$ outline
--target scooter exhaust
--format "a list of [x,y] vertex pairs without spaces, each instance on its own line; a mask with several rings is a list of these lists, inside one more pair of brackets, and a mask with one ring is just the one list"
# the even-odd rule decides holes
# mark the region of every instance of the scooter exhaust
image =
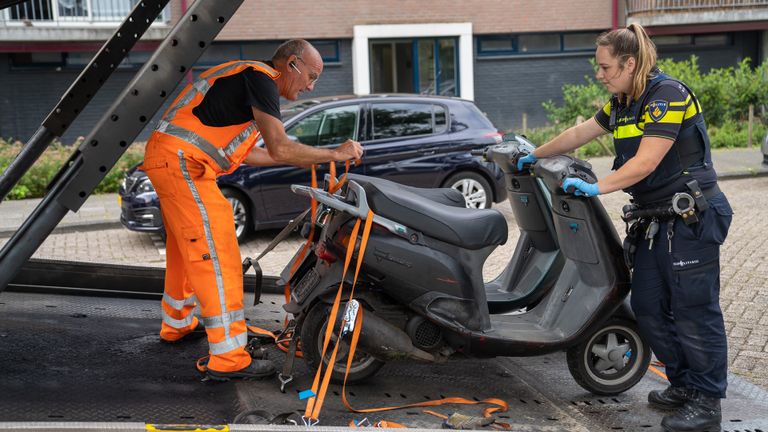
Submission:
[[[381,360],[398,360],[411,359],[426,362],[435,362],[435,357],[431,354],[415,347],[410,338],[406,333],[371,312],[367,311],[363,314],[362,327],[358,343],[359,348],[369,354]],[[341,324],[344,314],[340,314],[337,318],[337,329]],[[347,340],[351,339],[351,334],[345,332]]]

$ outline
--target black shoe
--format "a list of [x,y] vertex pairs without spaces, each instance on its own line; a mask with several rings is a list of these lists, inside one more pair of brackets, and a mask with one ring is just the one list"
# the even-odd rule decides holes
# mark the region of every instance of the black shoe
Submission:
[[249,366],[237,371],[227,372],[221,372],[208,369],[206,373],[209,379],[217,381],[228,381],[231,379],[260,379],[274,375],[276,371],[274,364],[268,360],[260,360],[254,359]]
[[682,387],[678,387],[669,386],[664,391],[656,390],[651,391],[648,395],[648,401],[651,406],[659,409],[668,410],[680,408],[690,399],[691,393],[689,389]]
[[172,341],[160,338],[161,342],[167,344],[176,344],[191,341],[198,340],[206,336],[205,328],[202,322],[198,322],[197,326],[191,331],[180,338]]
[[720,399],[706,396],[694,390],[690,399],[680,410],[663,418],[661,424],[664,430],[668,432],[717,432],[721,431],[721,423],[722,419]]

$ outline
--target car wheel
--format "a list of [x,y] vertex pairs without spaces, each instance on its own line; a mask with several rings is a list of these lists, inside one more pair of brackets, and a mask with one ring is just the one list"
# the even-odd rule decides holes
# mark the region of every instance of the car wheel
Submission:
[[585,341],[568,349],[566,353],[567,365],[572,376],[579,385],[594,394],[610,396],[619,394],[631,388],[640,381],[648,369],[651,357],[650,347],[641,339],[636,322],[621,318],[612,318],[606,324]]
[[251,211],[248,201],[243,194],[238,191],[228,188],[222,189],[222,193],[229,202],[233,210],[233,216],[237,238],[239,242],[244,240],[250,232],[253,226]]
[[489,183],[483,176],[477,173],[468,171],[463,171],[453,175],[444,183],[443,187],[449,187],[461,192],[465,199],[467,208],[473,208],[482,209],[491,207],[493,199],[493,193]]

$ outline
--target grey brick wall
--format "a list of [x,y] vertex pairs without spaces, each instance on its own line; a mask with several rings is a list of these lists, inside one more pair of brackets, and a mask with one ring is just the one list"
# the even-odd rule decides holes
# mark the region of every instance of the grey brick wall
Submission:
[[485,113],[498,129],[504,130],[521,128],[523,112],[527,114],[527,127],[541,126],[546,123],[546,112],[542,106],[543,102],[551,99],[562,104],[562,86],[567,83],[582,83],[584,76],[594,74],[588,60],[593,54],[586,53],[578,56],[551,56],[535,58],[512,57],[488,59],[476,57],[474,65],[475,77],[475,101],[479,108]]
[[[11,70],[9,54],[0,53],[0,123],[0,137],[16,139],[26,142],[43,121],[78,75],[78,70],[65,69],[60,71],[49,69]],[[116,71],[97,94],[85,110],[81,113],[62,138],[62,142],[71,143],[90,132],[133,76],[137,70]],[[327,65],[315,91],[306,95],[308,97],[352,93],[351,40],[343,40],[340,45],[340,62]],[[137,140],[145,140],[166,108],[162,107]],[[264,50],[255,43],[254,52],[272,52],[273,43],[264,43]],[[166,106],[175,98],[175,93],[166,100]],[[201,73],[206,68],[194,69],[195,74]],[[177,93],[186,83],[185,79],[176,91]],[[215,45],[209,50],[216,51]]]
[[[588,61],[592,53],[538,57],[475,58],[475,102],[500,130],[519,129],[522,125],[522,114],[527,113],[529,127],[542,126],[548,121],[542,103],[550,99],[562,104],[562,86],[567,83],[583,83],[585,75],[593,76],[593,71]],[[27,140],[50,111],[77,75],[77,71],[30,70],[22,71],[10,71],[8,54],[0,54],[0,137]],[[756,59],[760,57],[759,32],[735,33],[733,46],[709,48],[686,47],[682,48],[660,47],[660,58],[686,59],[693,53],[700,57],[699,62],[703,72],[712,68],[731,66],[745,57]],[[136,71],[117,71],[62,138],[66,144],[90,131]],[[351,54],[351,39],[341,40],[339,63],[327,64],[314,93],[304,94],[304,98],[332,95],[351,94],[353,90]],[[254,52],[271,52],[274,42],[253,43]],[[146,139],[164,107],[140,136],[139,140]]]

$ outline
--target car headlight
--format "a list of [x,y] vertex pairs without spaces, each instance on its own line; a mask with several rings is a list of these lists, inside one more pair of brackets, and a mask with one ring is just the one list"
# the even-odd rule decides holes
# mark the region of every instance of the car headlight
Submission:
[[136,189],[137,193],[141,193],[154,192],[155,190],[149,178],[146,178],[141,181]]
[[120,189],[125,192],[126,191],[128,190],[126,188],[127,184],[127,180],[124,176],[120,184]]

